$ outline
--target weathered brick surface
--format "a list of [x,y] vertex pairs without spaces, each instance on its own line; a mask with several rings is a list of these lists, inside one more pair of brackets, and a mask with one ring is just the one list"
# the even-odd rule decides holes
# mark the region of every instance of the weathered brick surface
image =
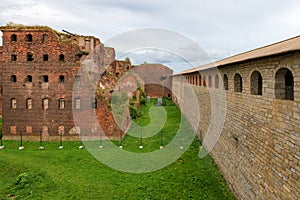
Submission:
[[[110,98],[114,90],[125,89],[131,98],[136,95],[138,100],[141,94],[136,91],[138,85],[150,74],[159,73],[159,83],[163,81],[164,89],[145,85],[150,95],[157,95],[170,94],[171,83],[170,76],[173,71],[162,65],[149,65],[148,71],[144,71],[138,66],[133,66],[127,61],[115,61],[115,49],[103,45],[100,40],[94,37],[59,33],[49,27],[16,25],[1,27],[3,34],[3,45],[0,49],[0,86],[1,90],[0,99],[0,109],[3,104],[3,134],[6,139],[18,139],[21,131],[25,139],[39,139],[39,134],[42,130],[44,140],[54,140],[59,139],[59,132],[64,132],[64,140],[78,137],[80,131],[82,137],[87,136],[98,137],[100,131],[104,137],[114,138],[123,136],[130,124],[129,108],[124,112],[125,120],[121,128],[116,123],[110,107]],[[127,72],[134,73],[134,69],[141,72],[137,77],[121,79]],[[43,101],[46,97],[48,101],[48,109],[43,109]],[[59,108],[60,98],[64,98],[64,109]],[[92,99],[96,99],[97,108],[92,108]],[[12,108],[12,101],[16,101],[15,108]],[[31,99],[29,109],[27,100]],[[44,81],[46,75],[48,82]],[[164,81],[160,78],[164,75]]]
[[[206,71],[190,74],[183,74],[193,86],[198,98],[200,113],[200,119],[198,135],[204,141],[210,124],[216,123],[215,118],[211,118],[212,110],[211,104],[219,105],[219,110],[223,109],[226,104],[226,116],[224,125],[219,139],[210,154],[215,160],[223,174],[228,184],[238,199],[299,199],[300,195],[300,124],[299,115],[300,117],[300,70],[299,66],[300,62],[300,52],[295,52],[276,56],[254,60],[238,64],[232,64],[220,69],[216,72],[212,73]],[[290,100],[275,99],[275,74],[281,68],[286,68],[290,69],[294,77],[294,101]],[[224,74],[228,74],[229,86],[229,90],[225,91],[220,89],[215,89],[212,83],[212,88],[204,87],[203,81],[203,77],[209,74],[213,77],[217,73],[222,78]],[[254,70],[258,70],[261,74],[263,79],[263,84],[262,95],[252,95],[250,82],[251,78],[251,74]],[[234,92],[234,77],[237,72],[241,74],[243,82],[242,88],[242,92]],[[173,91],[181,91],[185,84],[179,81],[179,76],[173,77]],[[184,95],[184,93],[177,92],[178,96],[173,98],[177,103],[181,104],[185,103],[180,95]],[[191,108],[188,112],[183,111],[191,120],[193,115],[197,115]],[[212,98],[216,93],[225,94],[225,98]],[[201,86],[194,80],[199,79],[200,74],[202,75],[201,80]],[[219,85],[224,85],[220,81]]]
[[[132,67],[130,63],[125,61],[115,61],[109,65],[106,69],[102,75],[100,80],[98,84],[97,96],[101,105],[97,110],[97,115],[98,121],[104,133],[103,134],[107,137],[116,139],[120,137],[123,137],[130,124],[130,116],[129,109],[124,111],[124,119],[123,126],[120,124],[118,125],[111,109],[111,102],[110,102],[112,94],[115,90],[120,91],[127,92],[130,97],[133,94],[137,88],[137,79],[133,77],[130,79],[126,78],[126,72],[130,70]],[[130,84],[127,84],[129,80]]]
[[144,82],[145,84],[145,91],[147,95],[153,98],[162,97],[162,96],[171,97],[172,95],[172,84],[171,77],[173,73],[173,71],[169,68],[168,67],[161,64],[141,64],[143,65],[136,66],[132,71],[138,74]]
[[2,95],[3,91],[2,87],[3,89],[2,82],[2,71],[3,55],[3,48],[4,47],[0,46],[0,114],[2,117]]
[[[77,72],[81,65],[81,61],[91,52],[95,52],[94,60],[100,67],[114,60],[114,52],[111,48],[107,53],[105,47],[100,43],[99,39],[89,36],[83,36],[63,34],[57,32],[47,27],[25,27],[1,27],[3,34],[3,49],[1,57],[1,78],[2,89],[3,105],[3,132],[4,136],[10,136],[17,135],[22,131],[24,136],[37,135],[43,130],[43,127],[47,127],[48,131],[44,130],[43,134],[47,140],[52,136],[54,137],[58,135],[59,126],[64,126],[64,133],[65,137],[75,135],[72,108],[72,97],[73,87]],[[49,98],[49,108],[44,111],[42,102],[44,98]],[[64,109],[59,109],[59,99],[64,98]],[[32,99],[32,108],[28,109],[26,103],[28,98]],[[12,110],[11,103],[12,98],[16,98],[16,108]],[[32,54],[32,60],[28,62],[28,53]],[[43,81],[44,75],[48,75],[48,82]],[[30,33],[32,40],[28,41],[25,39]],[[16,77],[16,81],[12,82],[11,78],[12,74]],[[31,83],[26,79],[29,74],[32,78]],[[13,33],[17,38],[12,39]],[[12,55],[16,55],[13,61]],[[59,78],[64,77],[62,82]],[[15,131],[10,130],[15,127]],[[46,56],[48,59],[44,60]]]

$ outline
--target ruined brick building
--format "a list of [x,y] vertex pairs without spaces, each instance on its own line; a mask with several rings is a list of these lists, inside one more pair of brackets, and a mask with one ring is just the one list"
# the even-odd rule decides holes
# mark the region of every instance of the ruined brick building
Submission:
[[[14,135],[19,134],[22,130],[24,135],[39,134],[41,130],[45,138],[49,138],[49,134],[64,133],[74,134],[74,125],[72,119],[72,93],[74,80],[81,77],[76,77],[77,71],[80,67],[80,60],[97,46],[101,46],[101,51],[103,55],[107,54],[106,50],[97,38],[93,37],[59,33],[47,27],[37,26],[6,26],[0,28],[3,33],[3,44],[1,58],[1,85],[3,128],[3,135]],[[96,105],[96,100],[91,100]],[[107,60],[108,63],[113,61]]]
[[[2,129],[4,137],[14,139],[18,138],[21,132],[28,139],[33,139],[41,133],[45,140],[55,140],[60,134],[64,134],[64,139],[71,138],[75,139],[82,130],[74,125],[73,112],[78,113],[86,107],[89,107],[97,113],[99,123],[106,135],[113,136],[120,132],[109,109],[108,104],[111,93],[118,81],[125,73],[133,68],[129,61],[115,61],[115,52],[113,48],[106,47],[101,43],[99,39],[92,36],[83,36],[67,32],[63,34],[45,26],[27,26],[21,25],[10,24],[1,27],[3,41],[0,50],[0,105],[3,122],[3,127]],[[75,82],[80,82],[83,78],[77,73],[85,59],[91,57],[98,67],[97,73],[104,73],[98,86],[102,91],[84,102],[80,98],[80,94],[76,97],[72,96],[73,88]]]

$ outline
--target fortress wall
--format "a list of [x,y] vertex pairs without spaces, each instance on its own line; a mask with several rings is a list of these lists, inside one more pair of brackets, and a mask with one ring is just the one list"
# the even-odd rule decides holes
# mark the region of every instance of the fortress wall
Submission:
[[[189,80],[193,80],[188,76],[195,76],[195,74],[184,74],[196,93],[200,111],[200,120],[198,132],[198,136],[204,143],[214,136],[219,134],[210,127],[210,125],[214,127],[220,125],[220,119],[217,115],[223,116],[221,112],[226,111],[226,115],[222,131],[213,149],[210,153],[222,172],[228,184],[238,199],[297,199],[300,195],[300,114],[299,84],[300,70],[299,66],[300,60],[300,53],[296,52],[288,54],[260,59],[243,63],[230,65],[223,68],[219,68],[219,77],[223,77],[223,73],[228,75],[228,90],[204,87],[203,81],[199,84]],[[292,72],[294,79],[294,100],[284,100],[275,98],[278,91],[276,77],[276,73],[282,68],[288,68]],[[254,70],[258,70],[262,76],[262,95],[255,95],[251,94],[251,75]],[[178,94],[172,98],[180,105],[184,104],[183,92],[179,92],[187,85],[179,81],[179,76],[173,76],[173,93]],[[234,77],[236,73],[241,74],[242,80],[242,92],[235,92],[235,86]],[[193,112],[197,109],[189,109],[188,113],[183,112],[187,116],[194,116],[198,114]],[[197,75],[203,77],[204,72],[200,71]],[[217,110],[222,111],[216,115],[212,113]],[[212,133],[208,133],[208,130],[213,130]]]

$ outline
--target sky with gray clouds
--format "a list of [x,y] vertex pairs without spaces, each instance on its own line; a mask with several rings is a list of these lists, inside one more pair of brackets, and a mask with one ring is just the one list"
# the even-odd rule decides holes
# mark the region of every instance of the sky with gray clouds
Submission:
[[[0,7],[0,25],[4,25],[8,22],[20,23],[30,25],[47,25],[59,31],[63,29],[83,35],[93,35],[101,39],[104,44],[109,46],[109,41],[129,31],[146,28],[154,28],[164,30],[172,35],[170,37],[184,48],[197,44],[207,55],[213,61],[292,37],[300,35],[300,1],[296,0],[246,0],[190,0],[186,1],[178,0],[76,0],[69,1],[56,0],[1,0]],[[178,56],[167,51],[151,49],[144,49],[135,51],[135,55],[126,54],[136,63],[145,61],[150,62],[161,62],[168,65],[172,65],[172,61],[181,62]],[[176,41],[190,39],[186,46]],[[179,69],[175,71],[191,67],[182,63]],[[118,45],[113,43],[118,54],[120,52]],[[182,35],[178,37],[174,32]],[[161,30],[154,33],[160,34]],[[158,40],[164,43],[164,39]]]

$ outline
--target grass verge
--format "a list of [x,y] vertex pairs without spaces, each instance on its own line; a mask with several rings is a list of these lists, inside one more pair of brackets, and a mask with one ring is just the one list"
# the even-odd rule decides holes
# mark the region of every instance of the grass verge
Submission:
[[[134,174],[116,171],[99,162],[85,149],[77,149],[81,142],[65,142],[62,150],[58,149],[59,143],[45,143],[45,150],[38,150],[39,142],[24,142],[25,150],[18,150],[19,142],[15,141],[5,141],[5,149],[0,150],[0,199],[127,199],[228,199],[235,199],[227,185],[213,160],[208,156],[202,159],[198,157],[200,143],[196,138],[193,143],[183,155],[170,165],[162,169],[148,173]],[[168,143],[178,128],[180,112],[176,106],[168,101],[165,107],[168,116],[163,128],[164,136],[164,144]],[[124,149],[128,151],[140,151],[145,152],[159,148],[159,143],[160,137],[156,135],[143,141],[145,147],[142,151],[138,149],[139,141],[137,138],[130,136],[124,138]],[[137,123],[144,125],[151,123],[147,117],[138,120]],[[147,105],[142,112],[146,112],[150,109],[151,105]]]

